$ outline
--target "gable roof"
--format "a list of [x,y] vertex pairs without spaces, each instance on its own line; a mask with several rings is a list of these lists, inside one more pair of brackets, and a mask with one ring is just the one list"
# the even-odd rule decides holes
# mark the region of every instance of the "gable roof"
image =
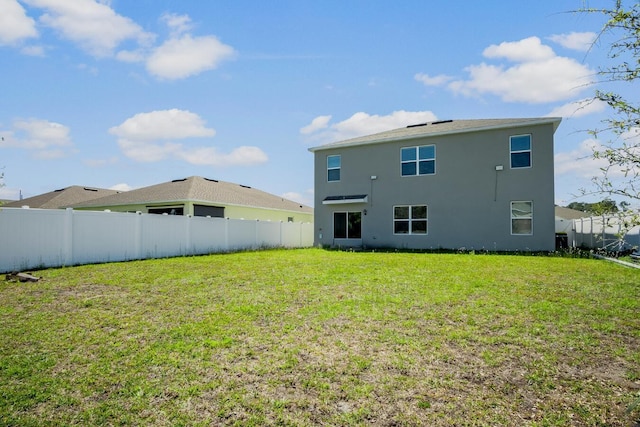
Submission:
[[312,208],[248,186],[196,176],[186,178],[175,180],[112,195],[70,206],[76,208],[152,204],[166,204],[189,201],[196,203],[200,203],[243,206],[309,213],[314,213]]
[[559,206],[555,206],[555,215],[556,217],[569,220],[583,218],[593,216],[586,212],[581,211]]
[[84,202],[94,199],[119,193],[115,190],[78,186],[72,186],[60,189],[28,198],[4,204],[3,207],[17,207],[28,206],[31,208],[54,209],[60,209],[72,204]]
[[365,145],[418,138],[429,137],[486,130],[509,128],[531,125],[546,124],[553,124],[555,132],[562,119],[558,117],[548,117],[544,118],[527,118],[493,119],[449,120],[444,120],[418,124],[374,134],[349,139],[330,143],[319,146],[308,148],[311,152],[342,147]]

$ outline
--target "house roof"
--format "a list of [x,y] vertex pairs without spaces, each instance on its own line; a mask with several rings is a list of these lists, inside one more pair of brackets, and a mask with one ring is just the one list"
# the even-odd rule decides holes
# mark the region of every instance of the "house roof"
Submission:
[[593,216],[586,212],[581,211],[568,208],[559,206],[555,206],[555,217],[569,220],[583,218]]
[[366,145],[386,142],[438,136],[444,135],[515,127],[542,124],[553,124],[555,132],[562,119],[558,117],[547,117],[545,118],[527,118],[493,119],[449,120],[445,120],[418,124],[374,134],[354,138],[330,143],[319,146],[308,148],[311,152],[349,146]]
[[195,176],[193,176],[116,194],[70,206],[75,208],[154,204],[166,204],[189,201],[199,203],[243,206],[309,213],[314,213],[311,207],[247,186]]
[[29,206],[30,208],[57,209],[63,208],[69,205],[88,201],[94,199],[119,193],[115,190],[78,186],[72,186],[60,189],[28,198],[4,204],[3,207],[16,207]]

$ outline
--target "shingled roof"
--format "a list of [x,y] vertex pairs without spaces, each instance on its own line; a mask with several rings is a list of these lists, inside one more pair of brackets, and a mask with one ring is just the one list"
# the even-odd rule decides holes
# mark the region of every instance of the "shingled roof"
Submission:
[[108,196],[98,199],[72,205],[69,207],[81,208],[149,204],[165,204],[188,201],[196,203],[231,205],[313,213],[313,208],[248,186],[196,176],[193,176]]
[[111,195],[117,194],[119,191],[106,189],[78,186],[72,186],[60,189],[28,198],[4,204],[3,207],[17,207],[28,206],[31,208],[54,209],[58,209],[66,207],[72,204],[76,204]]
[[308,149],[312,152],[341,147],[374,144],[379,143],[409,139],[438,136],[443,135],[513,127],[542,124],[554,124],[554,132],[561,122],[561,118],[555,117],[546,117],[544,118],[527,118],[493,119],[449,120],[437,121],[412,125],[379,133],[354,138],[330,143],[314,147]]

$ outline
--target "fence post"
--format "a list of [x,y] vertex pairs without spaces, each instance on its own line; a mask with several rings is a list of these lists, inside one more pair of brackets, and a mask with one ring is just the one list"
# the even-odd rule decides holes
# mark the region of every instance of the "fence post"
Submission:
[[606,247],[606,222],[604,214],[602,216],[602,249],[604,250]]
[[134,259],[142,259],[142,244],[143,246],[142,238],[143,234],[142,230],[143,226],[143,217],[141,211],[137,211],[136,214],[134,228],[134,233],[135,238],[134,245]]
[[259,230],[260,224],[259,220],[255,220],[255,240],[254,238],[255,244],[254,243],[255,248],[258,248],[259,246]]
[[229,250],[229,218],[226,218],[225,222],[225,226],[224,245],[224,249],[227,253]]
[[185,229],[186,231],[186,250],[184,255],[192,255],[191,242],[192,241],[191,236],[191,228],[192,217],[191,215],[187,215],[187,220]]
[[68,266],[73,265],[73,208],[66,208],[65,212],[63,234],[64,238],[63,251],[62,257],[63,265]]

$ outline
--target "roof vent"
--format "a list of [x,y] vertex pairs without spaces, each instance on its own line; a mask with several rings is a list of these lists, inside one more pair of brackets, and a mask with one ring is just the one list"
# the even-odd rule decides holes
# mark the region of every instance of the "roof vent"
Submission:
[[187,180],[187,178],[182,178],[184,179],[177,179],[170,181],[173,183],[178,182],[182,182]]
[[420,124],[416,124],[405,126],[408,128],[419,127],[428,125],[428,123],[418,123]]
[[453,121],[454,120],[440,120],[442,121],[437,121],[430,123],[433,125],[441,124],[445,123],[449,123]]

